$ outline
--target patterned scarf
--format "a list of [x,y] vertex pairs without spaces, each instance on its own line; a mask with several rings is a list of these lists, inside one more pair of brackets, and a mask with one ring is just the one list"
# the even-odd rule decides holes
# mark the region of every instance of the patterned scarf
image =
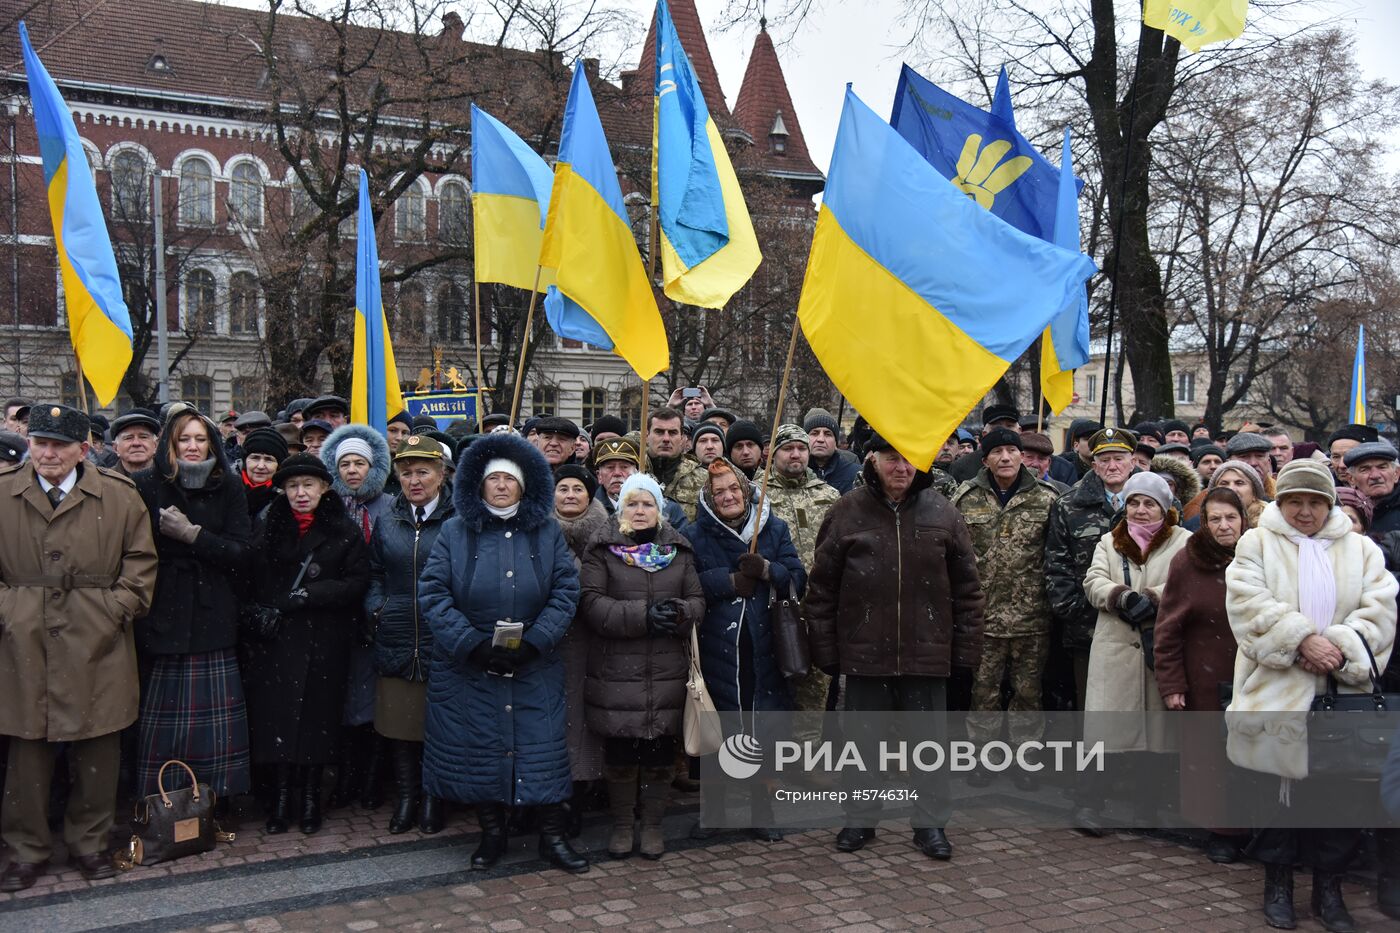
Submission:
[[624,561],[629,566],[638,567],[650,573],[654,573],[664,569],[670,565],[678,551],[676,545],[658,545],[654,543],[646,543],[630,546],[610,545],[609,550]]

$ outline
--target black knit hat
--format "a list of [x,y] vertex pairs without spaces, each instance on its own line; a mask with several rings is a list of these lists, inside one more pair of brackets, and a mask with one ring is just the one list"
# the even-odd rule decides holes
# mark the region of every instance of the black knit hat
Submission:
[[1170,433],[1174,431],[1179,431],[1189,435],[1191,432],[1189,427],[1183,420],[1171,419],[1161,423],[1161,428],[1164,434]]
[[556,487],[561,480],[568,479],[574,479],[583,483],[590,499],[595,496],[598,486],[597,480],[592,472],[582,465],[571,463],[562,463],[553,470]]
[[413,426],[413,419],[408,415],[407,411],[400,411],[388,420],[387,424],[399,423],[412,430]]
[[1024,450],[1023,442],[1019,433],[1007,428],[997,427],[985,432],[980,441],[980,453],[983,458],[987,457],[997,447],[1012,445],[1018,449]]
[[758,426],[752,422],[743,419],[733,422],[725,434],[725,457],[732,459],[731,455],[734,447],[740,441],[752,441],[761,448],[763,444],[763,436]]
[[707,434],[714,434],[718,437],[723,445],[726,440],[726,432],[723,427],[712,422],[702,422],[696,426],[691,434],[692,448],[702,435]]
[[273,477],[273,482],[276,487],[283,488],[290,479],[301,476],[311,476],[321,479],[328,484],[332,483],[332,478],[324,463],[318,456],[307,453],[299,453],[287,457],[281,464]]
[[254,429],[245,436],[242,446],[245,456],[256,453],[271,456],[280,463],[288,458],[290,451],[286,441],[278,430],[270,427]]
[[626,425],[620,417],[612,415],[604,415],[595,420],[589,427],[590,435],[595,438],[601,433],[611,433],[620,436],[627,434]]
[[1154,437],[1159,443],[1165,443],[1165,436],[1163,430],[1157,423],[1144,421],[1140,423],[1132,428],[1133,432],[1141,439],[1144,435]]

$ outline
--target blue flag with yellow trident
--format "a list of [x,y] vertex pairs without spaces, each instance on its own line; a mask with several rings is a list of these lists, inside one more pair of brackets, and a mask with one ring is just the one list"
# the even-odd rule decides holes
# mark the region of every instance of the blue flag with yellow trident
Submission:
[[359,179],[355,306],[351,404],[351,421],[366,424],[383,434],[386,430],[388,418],[404,410],[405,406],[400,386],[386,317],[383,309],[376,237],[366,172],[361,168]]

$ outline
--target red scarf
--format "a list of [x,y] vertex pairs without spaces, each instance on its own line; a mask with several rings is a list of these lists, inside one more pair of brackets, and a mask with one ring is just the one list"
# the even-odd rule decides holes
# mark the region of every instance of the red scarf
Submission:
[[273,485],[271,478],[261,483],[253,483],[245,470],[241,475],[246,488],[251,489],[260,489],[269,488]]
[[314,521],[315,517],[314,511],[305,513],[293,511],[292,513],[297,525],[299,538],[304,538]]

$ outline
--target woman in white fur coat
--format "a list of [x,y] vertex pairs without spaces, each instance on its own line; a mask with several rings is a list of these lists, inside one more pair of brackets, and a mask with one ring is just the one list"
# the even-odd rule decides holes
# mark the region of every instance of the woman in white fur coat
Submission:
[[[1371,650],[1380,669],[1385,669],[1395,636],[1397,582],[1387,571],[1382,553],[1370,539],[1353,532],[1350,519],[1335,505],[1336,493],[1329,470],[1319,462],[1303,460],[1288,463],[1277,477],[1276,500],[1263,511],[1257,527],[1242,536],[1226,576],[1228,617],[1238,644],[1232,701],[1227,711],[1227,755],[1235,765],[1288,779],[1286,799],[1302,807],[1310,794],[1306,715],[1317,692],[1325,691],[1329,672],[1344,692],[1371,690]],[[1260,831],[1253,852],[1266,866],[1264,914],[1270,925],[1290,930],[1294,925],[1292,865],[1300,858],[1314,866],[1313,911],[1330,931],[1355,929],[1340,893],[1339,879],[1360,839],[1360,829],[1268,829]],[[1293,713],[1297,718],[1261,715],[1266,713]]]

